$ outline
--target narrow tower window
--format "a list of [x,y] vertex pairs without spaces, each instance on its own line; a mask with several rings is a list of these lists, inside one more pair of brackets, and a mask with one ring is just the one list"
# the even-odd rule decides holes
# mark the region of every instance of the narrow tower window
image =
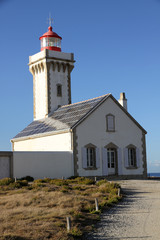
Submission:
[[57,96],[61,97],[62,95],[62,85],[61,84],[57,84]]

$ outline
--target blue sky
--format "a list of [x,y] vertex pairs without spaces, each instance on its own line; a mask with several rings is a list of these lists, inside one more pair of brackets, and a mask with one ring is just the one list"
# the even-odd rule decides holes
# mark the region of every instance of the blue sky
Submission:
[[132,115],[147,131],[147,148],[148,172],[160,172],[160,98],[159,94],[160,88],[160,0],[69,0],[63,0],[59,1],[51,0],[0,0],[0,81],[1,85],[0,104],[1,117],[0,120],[0,151],[11,150],[11,145],[10,140],[33,120],[33,109],[32,76],[28,69],[29,56],[30,56],[40,51],[40,46],[39,37],[48,29],[47,19],[50,12],[54,19],[53,26],[53,30],[62,37],[62,51],[67,52],[73,52],[76,60],[75,67],[72,73],[72,102],[75,102],[99,96],[108,93],[112,93],[115,98],[119,99],[120,92],[125,92],[128,100],[128,110]]

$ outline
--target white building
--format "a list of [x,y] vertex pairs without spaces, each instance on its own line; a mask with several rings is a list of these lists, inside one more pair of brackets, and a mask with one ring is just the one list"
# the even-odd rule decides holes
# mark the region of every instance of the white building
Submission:
[[77,103],[71,104],[71,72],[74,67],[74,55],[71,53],[65,53],[61,52],[61,38],[56,33],[52,32],[52,28],[50,25],[49,31],[40,37],[41,43],[41,52],[29,57],[29,69],[33,76],[34,117],[34,121],[11,140],[13,149],[14,168],[14,175],[21,177],[25,175],[30,175],[36,178],[44,176],[53,178],[63,176],[68,177],[72,175],[77,176],[103,176],[136,177],[145,178],[147,175],[145,131],[142,127],[127,111],[127,100],[124,93],[121,93],[119,102],[110,94],[108,94],[92,99]]

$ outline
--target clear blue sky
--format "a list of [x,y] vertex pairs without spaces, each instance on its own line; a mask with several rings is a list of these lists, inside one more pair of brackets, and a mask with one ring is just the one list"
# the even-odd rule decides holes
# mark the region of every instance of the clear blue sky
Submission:
[[75,102],[99,96],[108,93],[112,93],[115,98],[119,99],[120,92],[125,92],[128,100],[128,110],[132,115],[147,131],[147,148],[148,172],[160,172],[160,74],[160,0],[67,0],[58,1],[52,0],[0,0],[0,81],[1,85],[0,98],[0,150],[11,150],[10,140],[33,120],[33,109],[32,76],[28,69],[29,56],[34,54],[40,51],[40,46],[39,37],[48,29],[47,19],[50,13],[54,19],[53,30],[62,36],[62,51],[67,52],[74,52],[76,61],[75,67],[72,73],[72,102]]

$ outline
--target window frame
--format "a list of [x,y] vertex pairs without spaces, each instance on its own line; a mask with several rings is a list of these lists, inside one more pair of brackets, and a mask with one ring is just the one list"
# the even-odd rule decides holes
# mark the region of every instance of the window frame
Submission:
[[83,169],[88,170],[98,170],[96,169],[100,168],[100,155],[99,148],[91,143],[88,144],[83,147],[82,148],[82,165]]
[[136,168],[137,166],[137,161],[136,152],[136,148],[134,147],[128,147],[128,167],[131,168]]
[[[57,84],[57,97],[62,97],[62,84]],[[60,90],[60,91],[59,92],[59,90]]]
[[96,148],[94,147],[88,147],[86,148],[87,158],[87,168],[95,168],[96,166]]
[[[106,132],[115,132],[115,116],[114,115],[110,113],[111,114],[107,114],[106,117]],[[113,126],[112,130],[109,126],[109,117],[112,117],[113,124],[112,122]]]
[[130,144],[124,148],[124,156],[125,168],[130,169],[136,169],[140,167],[140,164],[139,166],[140,162],[139,153],[139,148],[138,148],[134,145],[132,144]]
[[[116,162],[116,149],[114,148],[107,148],[107,154],[108,164],[108,168],[114,168],[115,170]],[[114,158],[112,159],[112,154],[113,152],[113,156]],[[112,162],[113,159],[115,160],[113,161]]]

